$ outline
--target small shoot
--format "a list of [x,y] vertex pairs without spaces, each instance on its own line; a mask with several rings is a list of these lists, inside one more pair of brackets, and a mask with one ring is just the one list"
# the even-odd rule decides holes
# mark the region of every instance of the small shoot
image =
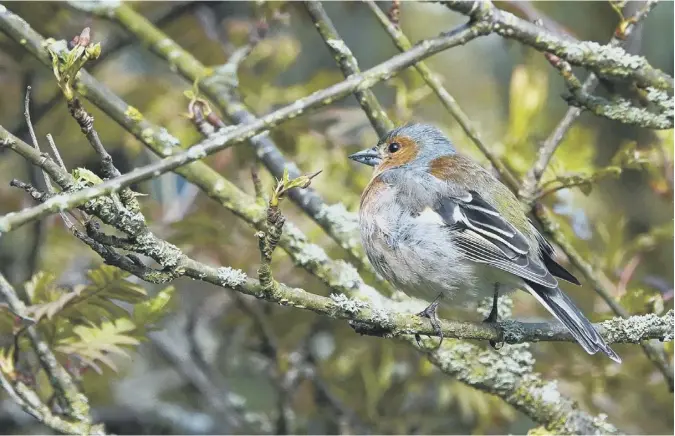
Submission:
[[52,67],[59,86],[68,101],[72,101],[75,96],[73,85],[77,77],[79,72],[88,61],[97,59],[101,53],[101,47],[100,43],[91,44],[91,29],[88,27],[82,31],[80,35],[75,37],[69,46],[69,51],[56,51],[50,46],[46,47],[52,58]]
[[293,179],[290,179],[288,169],[285,167],[282,179],[277,181],[277,185],[270,201],[270,207],[278,207],[279,202],[283,199],[284,195],[290,190],[296,188],[307,188],[311,183],[312,179],[319,175],[323,170],[319,170],[309,175],[303,175]]

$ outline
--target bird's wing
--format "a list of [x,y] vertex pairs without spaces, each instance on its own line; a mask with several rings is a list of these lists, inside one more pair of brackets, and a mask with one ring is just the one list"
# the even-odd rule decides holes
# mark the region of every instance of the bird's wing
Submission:
[[531,253],[530,244],[524,235],[510,223],[493,207],[474,191],[468,191],[464,195],[444,196],[437,200],[434,206],[434,211],[438,213],[453,234],[453,238],[458,247],[468,259],[475,262],[487,264],[546,287],[555,288],[558,284],[556,279],[551,274],[544,263],[537,261],[538,253]]
[[553,275],[566,281],[577,285],[581,285],[580,281],[566,269],[555,261],[554,256],[554,250],[552,245],[540,234],[537,234],[538,238],[542,259],[546,267],[551,273]]

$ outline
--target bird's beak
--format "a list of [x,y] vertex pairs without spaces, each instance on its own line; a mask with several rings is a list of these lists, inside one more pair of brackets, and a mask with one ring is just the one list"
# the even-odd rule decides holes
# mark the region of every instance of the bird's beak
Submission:
[[382,159],[378,150],[376,146],[353,154],[349,156],[349,158],[359,163],[374,167],[381,163]]

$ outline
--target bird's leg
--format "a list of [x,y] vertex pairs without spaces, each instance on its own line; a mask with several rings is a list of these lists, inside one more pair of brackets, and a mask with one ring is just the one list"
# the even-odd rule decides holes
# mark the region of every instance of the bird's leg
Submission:
[[[440,323],[437,316],[437,310],[442,294],[439,294],[429,306],[425,308],[422,312],[418,313],[417,316],[428,318],[434,330],[434,333],[440,337],[440,341],[437,347],[438,349],[441,345],[444,337],[442,331],[440,327]],[[421,339],[419,334],[415,334],[415,338],[419,347],[421,348]]]
[[[495,283],[493,297],[493,302],[491,311],[487,318],[485,318],[483,322],[493,324],[497,329],[501,338],[502,334],[501,330],[498,324],[498,309],[499,287],[499,283]],[[490,340],[489,342],[492,347],[497,350],[503,346],[503,342],[501,341]]]
[[491,311],[487,318],[485,318],[483,322],[493,324],[498,322],[498,302],[499,294],[498,296],[499,287],[499,283],[495,283],[493,295],[493,302],[492,306]]

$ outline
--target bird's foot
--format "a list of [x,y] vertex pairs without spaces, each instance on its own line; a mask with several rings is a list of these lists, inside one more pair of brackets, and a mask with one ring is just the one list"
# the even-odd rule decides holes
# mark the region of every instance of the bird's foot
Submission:
[[[440,322],[437,316],[437,310],[440,300],[441,295],[439,295],[432,303],[421,312],[417,314],[417,316],[427,318],[429,319],[435,334],[441,338],[438,344],[435,349],[440,348],[444,338],[442,330],[440,326]],[[419,334],[415,334],[415,337],[418,347],[422,348],[421,342],[421,338]]]

